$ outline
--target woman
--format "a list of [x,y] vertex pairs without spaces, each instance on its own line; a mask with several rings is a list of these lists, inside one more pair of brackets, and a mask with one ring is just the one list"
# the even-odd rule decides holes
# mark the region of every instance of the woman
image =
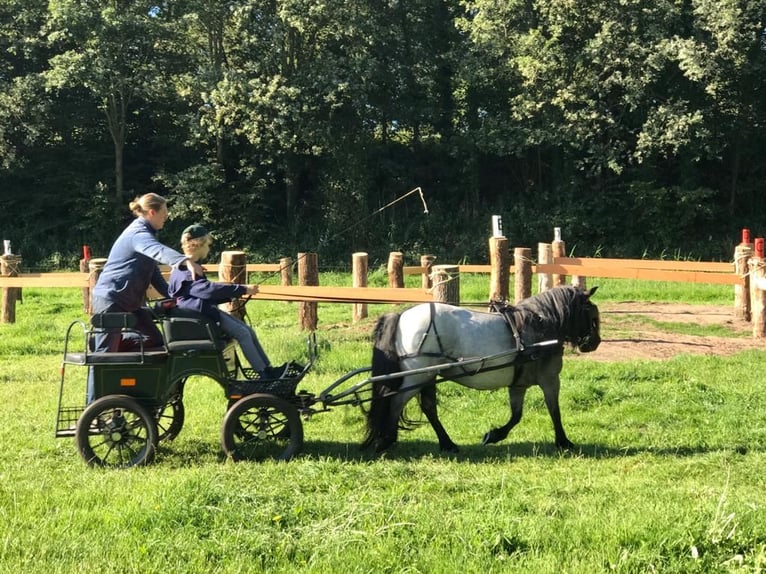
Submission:
[[[170,276],[168,290],[171,297],[175,298],[178,307],[197,311],[211,318],[221,326],[221,330],[237,340],[244,355],[253,370],[263,379],[280,379],[288,366],[272,367],[268,357],[260,344],[254,331],[247,324],[235,317],[218,309],[217,305],[228,302],[237,297],[247,294],[255,294],[258,290],[257,285],[250,285],[210,282],[203,273],[196,278],[187,265],[181,264],[173,269]],[[182,234],[181,241],[182,249],[188,260],[195,264],[207,257],[210,249],[211,239],[205,227],[196,223],[186,228]]]
[[[168,217],[167,200],[156,193],[147,193],[131,202],[129,206],[136,219],[122,232],[113,245],[92,294],[93,313],[116,312],[132,312],[137,318],[136,330],[144,335],[144,349],[163,345],[161,333],[153,321],[151,312],[144,305],[147,289],[151,284],[163,297],[168,297],[168,286],[160,272],[158,263],[176,267],[185,263],[193,276],[204,275],[202,268],[186,256],[160,243],[156,237],[158,231],[162,229]],[[94,351],[119,351],[121,339],[118,333],[109,333],[96,338]]]

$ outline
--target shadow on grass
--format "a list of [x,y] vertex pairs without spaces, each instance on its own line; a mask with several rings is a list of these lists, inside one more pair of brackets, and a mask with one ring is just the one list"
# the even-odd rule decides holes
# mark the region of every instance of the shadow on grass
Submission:
[[[728,447],[627,447],[619,448],[609,445],[589,443],[580,444],[570,450],[557,449],[553,443],[538,442],[508,442],[492,445],[471,444],[461,445],[458,453],[441,453],[437,441],[413,440],[404,439],[379,455],[368,449],[362,449],[359,443],[315,440],[306,440],[297,458],[322,459],[334,459],[338,461],[364,463],[379,460],[392,460],[401,461],[427,459],[439,459],[475,463],[505,461],[528,458],[561,458],[612,459],[646,455],[664,457],[692,457],[717,452],[728,451],[742,455],[751,452],[764,452],[761,446],[736,445]],[[223,463],[227,460],[218,442],[193,439],[176,448],[172,443],[161,443],[155,462],[173,467],[185,467],[214,462]]]
[[510,442],[492,445],[471,444],[461,445],[458,453],[441,453],[437,442],[414,440],[403,440],[378,456],[369,449],[362,450],[358,444],[327,441],[311,441],[305,443],[301,455],[316,458],[333,458],[346,461],[367,461],[385,458],[395,460],[430,458],[443,458],[457,461],[478,462],[525,458],[547,457],[552,458],[566,457],[571,458],[605,459],[629,457],[642,455],[688,457],[723,451],[729,451],[739,454],[745,454],[751,451],[762,452],[760,446],[756,448],[740,445],[728,447],[628,447],[620,448],[599,444],[588,443],[577,445],[572,450],[560,450],[552,443],[520,442]]

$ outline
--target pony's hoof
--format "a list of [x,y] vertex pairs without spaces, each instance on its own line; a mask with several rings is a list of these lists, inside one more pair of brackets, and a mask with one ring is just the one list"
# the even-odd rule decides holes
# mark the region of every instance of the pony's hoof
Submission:
[[482,441],[482,445],[494,444],[495,443],[499,441],[493,432],[494,431],[490,431],[484,434]]
[[456,444],[452,443],[445,445],[440,445],[440,451],[444,453],[455,454],[459,453],[459,448]]
[[568,440],[564,440],[566,441],[561,441],[556,443],[556,447],[561,450],[571,450],[575,449],[575,444]]

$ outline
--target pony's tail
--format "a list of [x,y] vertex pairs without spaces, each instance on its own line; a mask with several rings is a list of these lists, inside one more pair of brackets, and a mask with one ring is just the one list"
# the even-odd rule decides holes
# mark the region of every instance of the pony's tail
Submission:
[[[364,448],[375,446],[376,450],[384,448],[383,443],[396,438],[385,436],[395,431],[396,426],[391,430],[390,416],[392,396],[401,386],[403,377],[394,377],[385,381],[374,382],[372,386],[372,397],[370,406],[367,416],[367,434],[362,444]],[[378,319],[373,332],[372,377],[400,372],[399,360],[396,349],[396,335],[400,314],[391,312],[384,314]]]

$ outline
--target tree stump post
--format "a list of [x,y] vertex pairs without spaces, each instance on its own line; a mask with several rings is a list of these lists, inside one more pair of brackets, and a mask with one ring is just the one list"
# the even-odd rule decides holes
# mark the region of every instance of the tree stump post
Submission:
[[[298,282],[299,286],[319,286],[318,262],[316,253],[298,253]],[[318,323],[318,306],[317,302],[303,301],[299,303],[299,316],[300,328],[303,330],[315,331]]]
[[514,287],[515,291],[514,296],[514,304],[531,296],[532,292],[532,271],[531,248],[514,248]]
[[[545,243],[538,243],[538,265],[547,265],[552,263],[553,257],[551,244]],[[550,289],[553,285],[552,274],[538,271],[537,275],[538,277],[538,293],[542,293]]]
[[424,269],[422,276],[422,282],[421,280],[422,289],[427,290],[431,289],[433,284],[431,275],[433,266],[436,259],[435,255],[427,254],[421,256],[421,260],[420,258],[421,265]]
[[489,301],[509,301],[510,277],[510,255],[508,247],[508,240],[505,236],[495,237],[494,236],[489,239],[489,246],[490,264],[491,268],[490,277]]
[[288,257],[280,259],[279,263],[280,267],[281,282],[281,286],[291,286],[293,283],[293,263],[292,258]]
[[459,305],[460,299],[459,265],[434,265],[432,274],[433,280],[432,294],[434,301],[455,305]]
[[734,257],[735,273],[743,279],[743,283],[734,286],[734,297],[735,315],[739,318],[749,322],[751,318],[750,278],[748,266],[748,261],[754,254],[753,245],[750,240],[750,229],[742,229],[742,241],[739,245],[735,247]]
[[[2,289],[2,300],[1,304],[2,308],[1,319],[2,323],[15,323],[16,311],[16,301],[21,299],[21,289],[17,287],[7,287]],[[10,277],[18,277],[22,260],[21,256],[6,253],[0,257],[0,275]]]
[[[352,254],[352,265],[353,287],[367,287],[368,283],[368,255],[365,251]],[[365,303],[354,303],[352,306],[352,322],[358,322],[368,316],[368,305]]]
[[[236,284],[247,284],[246,255],[245,251],[224,251],[221,255],[221,260],[219,266],[219,276],[221,281]],[[225,311],[240,320],[244,319],[245,311],[241,298],[234,301],[222,305]]]
[[[558,227],[554,227],[554,240],[551,244],[552,258],[553,256],[552,262],[556,264],[556,259],[566,257],[566,250],[565,243],[561,238],[561,229]],[[558,274],[552,274],[552,283],[554,287],[564,285],[566,284],[566,275]]]
[[88,278],[89,290],[89,313],[93,314],[93,303],[92,298],[94,289],[98,281],[100,275],[107,260],[106,258],[91,258],[88,264],[88,270],[89,274]]
[[404,261],[403,252],[391,252],[389,256],[387,268],[389,287],[392,288],[404,288],[403,259]]

